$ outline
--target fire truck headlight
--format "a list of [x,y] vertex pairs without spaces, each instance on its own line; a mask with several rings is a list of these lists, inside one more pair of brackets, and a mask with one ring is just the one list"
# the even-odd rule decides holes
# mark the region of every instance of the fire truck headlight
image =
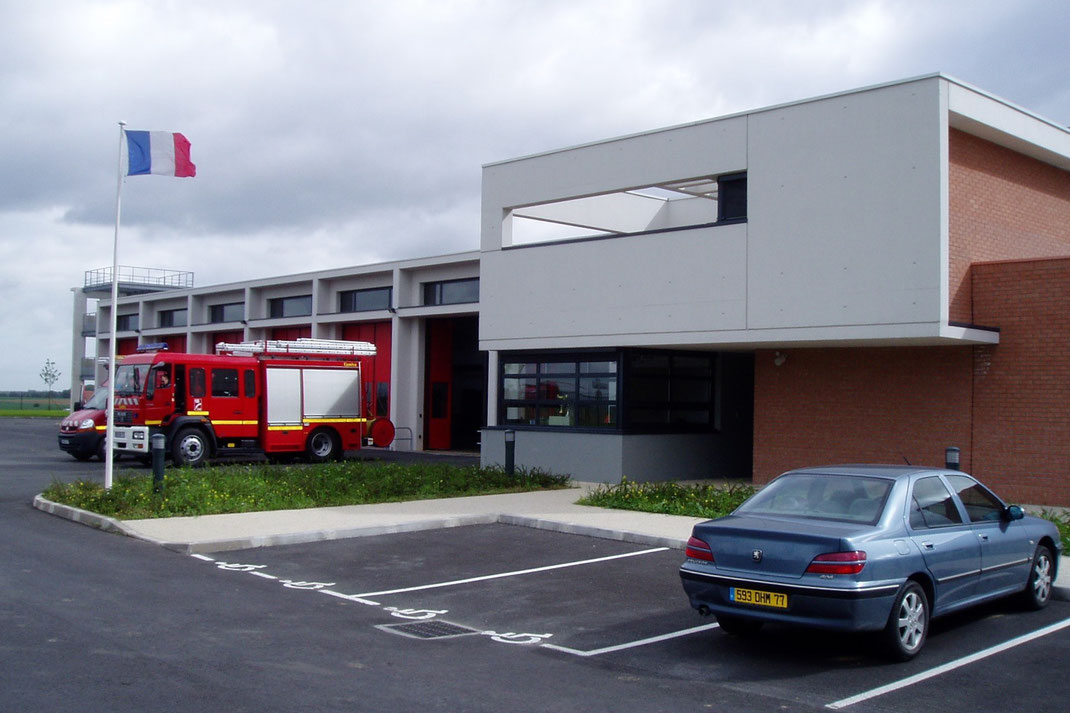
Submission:
[[145,440],[145,433],[142,431],[134,431],[132,434],[132,440]]

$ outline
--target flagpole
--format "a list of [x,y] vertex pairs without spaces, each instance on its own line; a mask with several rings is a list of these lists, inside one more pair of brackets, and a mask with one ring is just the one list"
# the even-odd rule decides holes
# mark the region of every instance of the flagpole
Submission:
[[118,144],[116,212],[113,245],[113,254],[111,292],[109,355],[108,367],[109,373],[105,450],[106,454],[104,488],[110,490],[113,480],[114,458],[113,443],[115,403],[117,343],[118,258],[118,248],[121,210],[121,198],[123,181],[122,168],[122,153],[125,122],[119,121],[119,140]]

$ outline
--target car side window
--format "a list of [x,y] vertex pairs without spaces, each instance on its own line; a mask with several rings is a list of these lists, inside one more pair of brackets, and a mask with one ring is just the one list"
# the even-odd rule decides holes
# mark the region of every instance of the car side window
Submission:
[[999,520],[1003,510],[1003,504],[995,495],[970,477],[963,475],[948,475],[946,477],[964,505],[970,520],[974,522]]
[[956,524],[961,524],[962,520],[951,494],[941,480],[937,477],[925,477],[916,481],[913,488],[910,518],[910,526],[914,529],[920,529],[945,526]]

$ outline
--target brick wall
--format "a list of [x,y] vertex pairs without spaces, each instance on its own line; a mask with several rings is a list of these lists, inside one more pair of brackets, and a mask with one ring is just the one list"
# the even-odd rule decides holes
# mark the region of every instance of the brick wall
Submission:
[[1070,258],[977,264],[972,267],[973,312],[980,323],[1000,326],[1000,344],[994,347],[975,347],[974,390],[973,468],[976,475],[1013,500],[1033,504],[1070,505]]
[[951,130],[949,138],[949,238],[950,320],[985,325],[972,311],[971,300],[970,265],[975,262],[1070,256],[1070,173],[957,130]]
[[754,482],[763,483],[788,469],[801,466],[857,462],[943,466],[945,447],[954,445],[962,448],[964,471],[970,467],[970,414],[972,346],[957,347],[837,348],[780,350],[786,358],[781,366],[775,366],[773,350],[757,351],[755,363]]

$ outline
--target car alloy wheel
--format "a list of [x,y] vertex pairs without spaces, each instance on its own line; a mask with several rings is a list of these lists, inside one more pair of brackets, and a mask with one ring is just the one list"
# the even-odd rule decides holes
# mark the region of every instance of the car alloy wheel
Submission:
[[900,661],[907,661],[919,653],[926,638],[929,621],[929,606],[927,598],[922,588],[917,582],[909,581],[904,584],[896,598],[885,632],[889,652],[893,659]]
[[1051,550],[1043,545],[1039,545],[1035,553],[1030,570],[1030,576],[1026,588],[1022,594],[1023,602],[1028,609],[1038,610],[1046,606],[1051,597],[1054,562]]

